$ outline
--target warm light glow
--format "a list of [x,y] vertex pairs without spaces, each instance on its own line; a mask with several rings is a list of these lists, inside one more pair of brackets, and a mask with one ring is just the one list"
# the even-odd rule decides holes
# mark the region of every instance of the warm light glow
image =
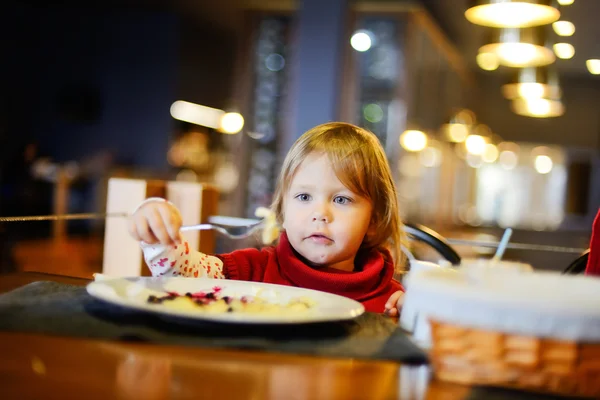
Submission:
[[470,110],[466,109],[462,109],[456,114],[454,118],[456,122],[466,125],[471,125],[475,123],[476,119],[475,114]]
[[457,123],[451,123],[446,125],[446,135],[451,142],[460,143],[464,141],[467,137],[469,133],[469,129],[465,124]]
[[493,43],[481,47],[479,51],[483,53],[495,53],[501,65],[518,68],[530,66],[537,66],[551,64],[555,59],[554,53],[549,49],[545,47],[526,43]]
[[542,116],[546,115],[550,112],[551,106],[549,101],[545,101],[545,99],[527,99],[527,105],[531,113],[538,116]]
[[512,101],[512,107],[514,112],[520,115],[539,118],[556,117],[564,114],[564,106],[560,101],[541,98],[535,98],[531,99],[516,99]]
[[478,124],[474,127],[473,132],[474,135],[478,135],[484,137],[486,140],[492,137],[493,133],[489,126],[485,124],[481,123],[479,124]]
[[498,28],[505,27],[526,27],[549,24],[559,19],[561,13],[555,8],[550,6],[517,1],[509,2],[498,2],[491,4],[480,5],[469,8],[465,13],[465,17],[472,23],[480,25]]
[[498,159],[499,153],[497,146],[493,144],[489,143],[485,145],[485,147],[482,156],[483,161],[487,162],[488,163],[492,163],[496,161]]
[[546,155],[548,155],[550,151],[550,150],[548,147],[544,146],[537,146],[531,150],[531,156]]
[[575,33],[575,26],[572,22],[563,20],[559,21],[557,21],[552,24],[553,29],[556,34],[560,36],[566,37],[571,36]]
[[507,150],[500,152],[499,158],[499,162],[503,169],[507,170],[511,170],[515,168],[517,166],[518,162],[518,157],[516,153],[512,151],[508,150]]
[[531,99],[546,97],[556,99],[560,98],[561,94],[561,89],[557,86],[552,86],[547,84],[528,82],[522,83],[505,84],[502,89],[505,97],[509,99],[514,99],[518,98]]
[[485,151],[486,141],[484,137],[479,135],[469,135],[465,142],[465,146],[468,152],[469,153],[475,155],[480,155]]
[[586,62],[586,66],[589,72],[594,75],[600,75],[600,59],[588,59]]
[[537,98],[560,99],[561,95],[561,91],[555,69],[546,67],[529,67],[527,68],[519,69],[515,77],[511,82],[502,86],[503,95],[508,99],[524,98],[528,99]]
[[429,168],[438,167],[441,163],[442,153],[438,148],[432,147],[427,147],[421,151],[419,155],[419,159],[422,165]]
[[574,0],[558,0],[558,3],[562,6],[570,5],[574,3]]
[[417,130],[407,130],[401,134],[400,139],[400,143],[402,147],[408,151],[415,152],[423,150],[427,145],[427,137],[425,133],[421,131]]
[[238,133],[243,128],[244,124],[244,119],[240,113],[231,112],[223,115],[220,122],[220,131],[224,133],[233,134]]
[[221,110],[188,102],[186,101],[178,100],[173,103],[170,108],[170,112],[172,117],[179,120],[192,123],[210,128],[217,129],[221,126],[221,120],[225,112]]
[[573,57],[575,53],[575,47],[568,43],[557,43],[552,46],[557,57],[563,59],[569,59]]
[[496,70],[499,66],[499,60],[497,55],[493,53],[479,53],[476,57],[476,61],[479,67],[484,70],[489,71]]
[[368,31],[364,30],[359,30],[354,33],[351,38],[350,41],[351,46],[357,51],[364,52],[370,49],[372,45],[372,41],[371,36]]
[[551,158],[549,156],[545,155],[538,155],[535,159],[535,163],[534,163],[536,171],[541,174],[546,174],[550,172],[552,170],[553,166],[553,162]]
[[543,97],[545,91],[544,85],[539,83],[521,83],[517,89],[518,93],[518,97],[527,98],[525,99],[535,98],[539,98]]

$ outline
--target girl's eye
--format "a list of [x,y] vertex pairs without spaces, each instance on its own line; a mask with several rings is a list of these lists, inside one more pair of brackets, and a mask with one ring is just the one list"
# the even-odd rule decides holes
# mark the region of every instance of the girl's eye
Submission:
[[299,194],[295,197],[301,201],[309,201],[310,199],[310,195],[305,193],[300,193],[302,194]]
[[342,205],[350,203],[352,200],[346,197],[340,196],[338,196],[334,198],[334,202],[337,204],[341,204]]

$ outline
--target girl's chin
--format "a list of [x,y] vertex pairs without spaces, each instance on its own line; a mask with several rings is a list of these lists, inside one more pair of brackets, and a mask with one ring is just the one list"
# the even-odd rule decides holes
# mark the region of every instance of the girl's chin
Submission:
[[313,268],[317,269],[326,268],[330,263],[327,257],[315,257],[313,256],[309,258],[304,256],[300,254],[301,257],[306,264]]

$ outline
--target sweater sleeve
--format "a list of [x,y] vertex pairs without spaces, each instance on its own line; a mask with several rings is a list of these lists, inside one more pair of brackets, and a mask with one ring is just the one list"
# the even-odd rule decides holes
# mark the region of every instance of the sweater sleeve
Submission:
[[153,276],[173,276],[196,277],[206,277],[220,279],[226,278],[223,272],[223,263],[219,258],[196,251],[190,250],[189,242],[185,241],[177,246],[168,246],[157,244],[148,244],[141,241],[141,246],[145,260]]
[[263,280],[269,259],[269,250],[260,250],[252,248],[237,250],[230,253],[213,256],[189,249],[189,242],[185,241],[179,246],[168,246],[157,244],[148,244],[141,241],[141,246],[145,260],[153,276],[205,277],[219,279],[229,279],[259,282]]
[[592,229],[592,233],[589,247],[590,251],[588,257],[588,261],[585,272],[586,275],[600,276],[600,208],[594,220]]
[[270,256],[274,252],[272,247],[260,250],[252,248],[237,250],[229,253],[216,256],[222,261],[223,268],[223,272],[228,279],[261,282],[264,278],[266,270],[270,261]]

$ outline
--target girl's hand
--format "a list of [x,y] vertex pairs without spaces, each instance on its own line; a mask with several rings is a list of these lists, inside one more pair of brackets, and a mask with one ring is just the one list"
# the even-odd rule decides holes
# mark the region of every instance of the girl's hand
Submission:
[[177,245],[181,243],[180,229],[182,225],[182,218],[177,208],[169,202],[161,200],[154,200],[146,203],[139,207],[130,218],[128,227],[130,235],[137,241],[143,241],[148,244]]
[[386,303],[384,313],[391,317],[399,317],[401,312],[404,301],[405,293],[401,291],[396,291],[398,292],[393,293]]

